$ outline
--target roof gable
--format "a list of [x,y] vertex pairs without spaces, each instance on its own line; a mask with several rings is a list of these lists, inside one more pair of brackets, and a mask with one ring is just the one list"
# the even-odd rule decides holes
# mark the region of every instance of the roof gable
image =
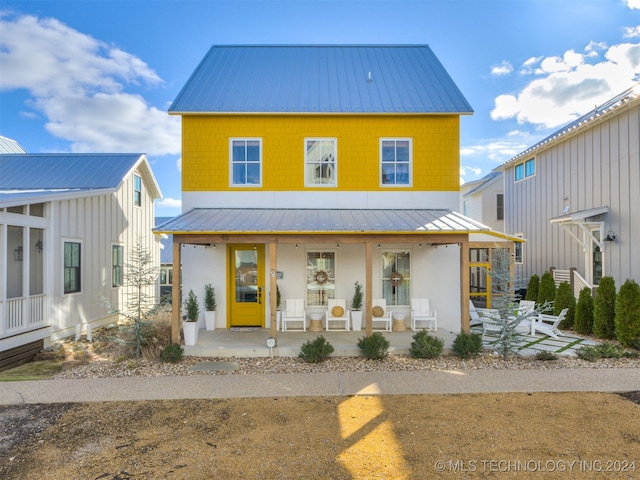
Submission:
[[474,112],[447,72],[427,45],[390,46],[352,46],[344,45],[290,46],[213,46],[196,69],[170,108],[169,113],[373,113],[410,113],[469,114]]

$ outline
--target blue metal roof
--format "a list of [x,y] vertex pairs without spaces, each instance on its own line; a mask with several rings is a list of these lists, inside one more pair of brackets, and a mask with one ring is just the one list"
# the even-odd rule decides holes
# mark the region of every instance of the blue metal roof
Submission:
[[89,189],[116,188],[140,159],[143,154],[0,154],[0,190],[69,189]]
[[297,45],[265,46],[246,46],[213,46],[198,66],[169,109],[170,113],[402,113],[472,114],[473,110],[447,72],[429,47],[425,45],[388,46],[380,45],[352,46],[348,45],[302,46]]

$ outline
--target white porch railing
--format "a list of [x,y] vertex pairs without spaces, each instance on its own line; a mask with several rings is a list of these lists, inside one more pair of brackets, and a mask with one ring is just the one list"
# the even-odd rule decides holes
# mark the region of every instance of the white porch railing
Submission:
[[590,288],[593,293],[597,287],[589,284],[584,277],[580,275],[576,269],[573,268],[568,270],[562,270],[552,269],[552,272],[556,287],[563,282],[568,282],[572,287],[575,299],[578,299],[581,290],[586,287]]
[[3,336],[9,334],[13,335],[31,330],[38,327],[46,325],[45,312],[45,307],[46,295],[42,294],[32,296],[28,298],[21,297],[17,298],[7,299],[4,303],[0,302],[0,318],[2,322],[0,332]]

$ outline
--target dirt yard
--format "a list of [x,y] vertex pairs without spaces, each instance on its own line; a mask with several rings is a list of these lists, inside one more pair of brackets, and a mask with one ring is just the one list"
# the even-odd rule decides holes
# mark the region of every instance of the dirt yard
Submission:
[[415,479],[438,478],[638,478],[640,469],[640,404],[640,391],[624,396],[613,394],[589,393],[572,394],[503,394],[329,397],[323,398],[283,398],[48,405],[0,407],[4,435],[0,433],[0,479],[58,479]]

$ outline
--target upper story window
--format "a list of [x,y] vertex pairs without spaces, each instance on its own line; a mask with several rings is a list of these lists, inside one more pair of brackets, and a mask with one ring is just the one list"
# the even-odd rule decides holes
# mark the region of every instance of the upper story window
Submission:
[[138,175],[134,175],[134,205],[140,207],[142,202],[142,186],[141,177]]
[[535,175],[535,158],[530,159],[515,166],[515,181],[519,181],[529,177]]
[[497,194],[496,199],[496,219],[499,220],[504,220],[504,194]]
[[381,186],[409,186],[411,183],[411,169],[412,143],[411,139],[391,139],[387,138],[380,141]]
[[64,257],[63,261],[64,277],[64,294],[79,292],[81,291],[81,244],[76,242],[64,242]]
[[337,144],[336,139],[328,139],[324,138],[318,139],[313,139],[309,138],[305,140],[305,186],[329,186],[333,187],[337,186]]
[[230,139],[231,176],[231,182],[232,186],[261,186],[261,160],[262,154],[261,139]]

